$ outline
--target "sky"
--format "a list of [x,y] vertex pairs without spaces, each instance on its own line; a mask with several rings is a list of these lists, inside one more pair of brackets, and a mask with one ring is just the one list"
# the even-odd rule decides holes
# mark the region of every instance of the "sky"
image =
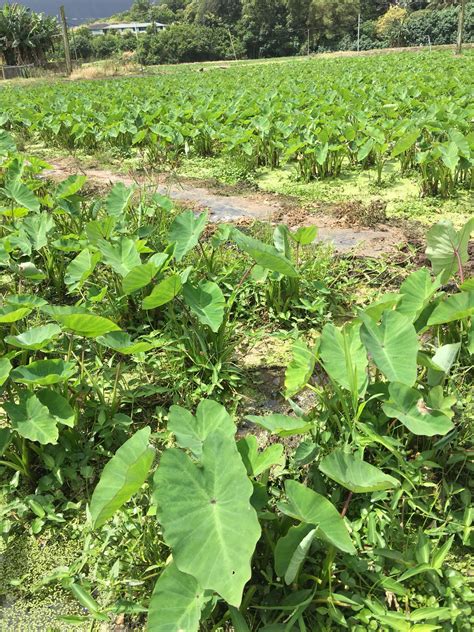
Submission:
[[132,3],[132,0],[19,0],[19,2],[38,12],[43,12],[50,15],[58,15],[60,4],[64,5],[69,24],[72,26],[91,19],[103,18],[128,9]]

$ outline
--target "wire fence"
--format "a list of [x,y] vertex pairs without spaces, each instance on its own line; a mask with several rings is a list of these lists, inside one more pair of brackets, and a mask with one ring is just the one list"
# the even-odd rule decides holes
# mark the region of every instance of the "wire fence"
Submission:
[[[21,65],[4,65],[0,64],[0,80],[8,80],[6,79],[44,77],[58,75],[67,75],[66,63],[63,60],[58,62],[50,62],[40,65],[31,64]],[[83,64],[79,61],[73,61],[72,64],[73,69],[80,67]]]

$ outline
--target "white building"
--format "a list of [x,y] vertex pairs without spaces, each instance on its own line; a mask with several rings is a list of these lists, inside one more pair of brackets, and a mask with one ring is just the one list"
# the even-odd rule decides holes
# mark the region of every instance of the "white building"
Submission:
[[93,36],[118,33],[122,34],[131,32],[137,34],[145,33],[150,26],[154,25],[157,30],[162,30],[166,28],[166,25],[158,22],[153,23],[149,22],[147,23],[132,22],[128,23],[98,23],[87,25]]

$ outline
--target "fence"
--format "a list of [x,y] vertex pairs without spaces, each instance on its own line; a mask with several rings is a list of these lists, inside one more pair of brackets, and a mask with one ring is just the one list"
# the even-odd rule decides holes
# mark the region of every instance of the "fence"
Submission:
[[[67,75],[65,62],[50,62],[43,65],[39,66],[33,64],[12,66],[0,64],[0,80],[20,78],[45,77],[52,75]],[[81,66],[81,62],[72,62],[73,69],[77,68]]]

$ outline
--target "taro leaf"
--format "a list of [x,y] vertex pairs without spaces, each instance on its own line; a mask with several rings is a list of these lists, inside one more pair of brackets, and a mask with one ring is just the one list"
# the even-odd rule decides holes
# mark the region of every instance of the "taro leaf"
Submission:
[[63,181],[59,183],[55,192],[55,197],[61,199],[65,199],[75,195],[79,192],[84,185],[88,178],[84,175],[71,175]]
[[[429,367],[427,376],[429,386],[436,386],[440,384],[447,375],[455,361],[461,346],[461,343],[453,343],[451,344],[443,345],[437,349],[432,359],[432,363],[436,366]],[[436,367],[439,367],[439,371]]]
[[24,184],[18,180],[11,179],[5,183],[3,193],[10,199],[14,201],[17,206],[25,208],[32,212],[39,213],[40,211],[40,203],[32,191]]
[[4,455],[10,444],[13,437],[13,434],[10,428],[2,427],[0,430],[0,456]]
[[168,429],[175,434],[177,443],[181,448],[188,449],[198,458],[202,455],[202,444],[209,434],[219,429],[225,436],[231,438],[235,435],[236,429],[235,425],[231,417],[222,405],[212,400],[201,400],[196,410],[196,415],[194,416],[186,409],[175,405],[170,407],[169,416]]
[[399,481],[376,467],[364,461],[360,458],[352,454],[348,454],[341,449],[337,449],[322,459],[319,466],[321,472],[347,489],[355,493],[368,493],[395,488],[399,486]]
[[149,262],[134,267],[124,278],[122,284],[123,294],[129,295],[141,289],[150,283],[158,272],[158,267],[153,263]]
[[274,230],[273,237],[274,246],[279,253],[288,259],[291,257],[291,251],[289,241],[289,228],[285,225],[281,224],[276,226]]
[[246,235],[234,227],[231,233],[233,239],[239,248],[249,255],[257,264],[272,271],[277,272],[290,277],[298,277],[298,273],[291,262],[285,257],[274,247],[252,238]]
[[286,480],[285,485],[286,494],[288,499],[287,503],[281,502],[277,504],[281,512],[303,523],[317,526],[317,536],[327,541],[343,551],[352,554],[356,553],[343,519],[332,503],[324,497],[304,485],[293,480]]
[[52,316],[66,329],[72,332],[76,335],[94,338],[104,335],[113,331],[119,331],[120,327],[110,320],[106,318],[92,314],[82,313],[60,313],[56,315],[53,312]]
[[474,291],[469,292],[462,292],[454,294],[443,300],[435,307],[428,320],[427,326],[443,324],[470,317],[474,314]]
[[173,561],[161,574],[156,584],[149,604],[147,630],[151,632],[198,632],[202,609],[204,605],[204,592],[194,577],[179,570]]
[[134,192],[135,186],[127,187],[121,182],[117,182],[110,191],[106,199],[105,208],[108,215],[119,219],[128,208]]
[[192,211],[187,211],[177,216],[171,225],[168,236],[168,241],[175,244],[174,256],[177,261],[181,261],[186,254],[196,246],[207,222],[207,213],[201,213],[197,218]]
[[49,389],[41,389],[35,394],[41,403],[48,408],[49,412],[55,419],[59,423],[71,427],[75,426],[75,413],[68,400],[58,393]]
[[285,393],[286,397],[292,397],[304,388],[310,379],[313,373],[316,360],[316,355],[314,351],[310,349],[304,340],[298,339],[292,344],[292,359],[288,365],[285,374]]
[[442,386],[439,385],[434,387],[430,390],[426,399],[427,408],[437,410],[443,412],[451,420],[454,416],[454,412],[451,408],[456,404],[457,400],[456,397],[452,395],[444,396]]
[[363,324],[360,330],[360,336],[368,352],[376,365],[390,381],[401,382],[410,386],[415,383],[417,375],[417,356],[419,344],[415,328],[408,317],[395,311],[386,311],[382,317],[381,324],[377,325],[373,320],[364,313],[359,314]]
[[11,152],[12,153],[16,152],[16,145],[12,136],[4,130],[0,128],[0,154],[4,155]]
[[176,565],[183,572],[192,574],[203,588],[215,591],[231,605],[239,607],[244,586],[251,576],[251,558],[260,535],[260,527],[256,513],[250,502],[254,487],[248,477],[234,441],[219,430],[215,430],[203,441],[201,461],[197,464],[186,454],[178,448],[169,449],[163,454],[155,478],[155,498],[158,508],[158,517],[162,526],[165,542],[171,547]]
[[251,415],[246,417],[246,419],[264,428],[272,434],[275,434],[281,437],[291,436],[299,434],[304,434],[308,432],[313,428],[313,424],[296,417],[292,417],[280,414],[272,414],[262,417]]
[[27,307],[20,307],[13,305],[6,305],[0,308],[0,323],[12,323],[17,321],[25,317],[31,313],[31,309]]
[[295,232],[290,232],[290,236],[299,244],[303,246],[311,244],[316,238],[318,233],[318,227],[316,226],[299,227]]
[[76,367],[75,363],[65,361],[61,359],[51,359],[47,360],[37,360],[26,365],[22,365],[14,369],[11,373],[11,378],[16,382],[31,385],[41,385],[46,386],[67,381],[73,376],[76,371]]
[[182,286],[182,282],[179,274],[172,274],[161,281],[155,286],[150,294],[143,300],[142,305],[143,309],[148,310],[162,306],[174,299],[176,295],[180,292]]
[[416,129],[406,133],[400,138],[396,142],[392,150],[392,157],[396,157],[401,154],[407,152],[416,142],[420,134],[420,130]]
[[283,444],[274,444],[259,453],[257,438],[250,434],[237,441],[237,447],[247,470],[248,475],[256,477],[274,465],[284,465],[285,460]]
[[202,324],[209,326],[213,332],[217,332],[224,319],[225,303],[225,298],[220,288],[216,283],[209,281],[200,281],[197,286],[187,283],[183,286],[183,298],[188,306]]
[[98,337],[96,339],[98,343],[125,355],[132,355],[148,351],[154,347],[154,344],[146,341],[132,341],[130,335],[124,332],[118,331],[114,331]]
[[440,279],[432,281],[430,273],[425,267],[413,273],[402,283],[400,288],[401,300],[396,309],[396,311],[410,317],[412,321],[416,320],[438,288],[440,287]]
[[146,480],[154,458],[155,451],[149,444],[151,430],[148,426],[139,430],[119,448],[115,454],[105,466],[100,479],[93,493],[89,508],[94,530],[103,525],[125,503],[137,492]]
[[12,367],[10,360],[8,358],[2,357],[4,358],[0,358],[0,385],[1,387],[5,383],[8,378],[11,371]]
[[123,277],[126,277],[132,269],[141,264],[141,259],[135,241],[127,237],[122,237],[119,242],[112,244],[102,239],[98,240],[97,245],[103,256],[104,263],[110,266],[118,274]]
[[338,385],[347,390],[360,396],[364,394],[368,384],[367,368],[368,364],[367,353],[360,339],[359,331],[360,327],[355,325],[338,328],[331,324],[327,324],[323,329],[320,342],[320,355],[327,373]]
[[48,304],[46,300],[36,295],[28,294],[13,294],[5,297],[5,302],[9,305],[17,307],[22,307],[30,309],[40,308],[45,306]]
[[442,273],[441,280],[444,283],[457,274],[459,270],[459,264],[464,265],[468,262],[468,245],[471,233],[474,229],[474,218],[472,218],[458,231],[454,228],[451,221],[447,220],[442,220],[433,226],[427,233],[427,244],[426,255],[430,259],[435,276]]
[[286,585],[292,584],[297,576],[304,561],[316,534],[317,529],[317,525],[303,523],[296,526],[291,526],[287,534],[279,539],[276,544],[274,552],[274,559],[275,571],[278,576],[284,578]]
[[32,441],[36,441],[43,445],[48,444],[56,444],[59,435],[57,427],[57,421],[55,417],[51,415],[47,407],[42,404],[36,395],[32,394],[22,393],[18,404],[10,402],[3,404],[4,408],[11,420],[13,428],[23,437]]
[[31,216],[30,216],[23,220],[22,224],[22,228],[27,235],[33,249],[37,251],[48,245],[49,241],[48,234],[55,226],[54,219],[50,214],[44,212]]
[[42,326],[34,327],[18,335],[5,337],[5,342],[12,346],[30,350],[40,350],[45,348],[49,343],[60,335],[62,330],[58,325],[52,324],[48,324]]
[[379,321],[383,314],[385,312],[392,309],[394,307],[400,302],[402,298],[401,294],[397,293],[385,293],[375,301],[365,308],[364,313],[375,321]]
[[454,427],[449,417],[443,411],[431,408],[424,402],[421,392],[414,388],[410,388],[404,384],[394,382],[389,385],[390,400],[382,405],[383,411],[388,417],[397,419],[415,435],[424,436],[445,435]]
[[70,262],[66,269],[64,280],[70,292],[80,289],[89,276],[93,273],[94,269],[100,258],[100,253],[93,253],[87,248],[85,248]]
[[107,240],[111,237],[115,227],[116,221],[113,217],[106,217],[100,220],[94,220],[87,223],[85,230],[88,240],[91,244],[96,246],[100,240]]

